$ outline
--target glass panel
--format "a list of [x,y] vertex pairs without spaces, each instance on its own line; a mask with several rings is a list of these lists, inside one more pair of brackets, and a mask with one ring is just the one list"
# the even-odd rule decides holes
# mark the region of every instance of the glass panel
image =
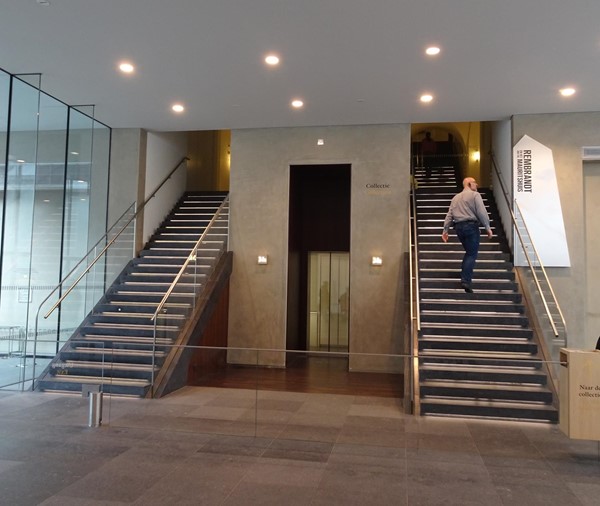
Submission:
[[[6,168],[8,116],[9,101],[10,81],[10,76],[0,70],[0,267],[2,263],[3,246],[1,240],[1,236],[5,187],[5,176]],[[1,311],[0,314],[0,356],[4,357],[12,355],[15,344],[15,332],[18,332],[19,327],[14,328],[3,320]],[[4,295],[2,290],[0,293],[0,309],[1,307],[1,299]],[[0,272],[0,281],[3,286],[2,272]]]
[[[32,252],[30,321],[34,318],[40,303],[60,281],[60,274],[63,210],[65,165],[64,158],[67,136],[67,121],[68,107],[42,93],[40,99],[40,115],[34,205],[33,243]],[[36,350],[40,356],[53,356],[56,352],[56,334],[58,326],[58,311],[46,319],[39,320],[38,335],[39,341]],[[30,323],[29,328],[34,326]]]
[[[29,281],[30,277],[34,200],[34,191],[36,168],[39,91],[17,79],[13,79],[12,102],[11,132],[9,141],[5,181],[2,259],[2,296],[0,300],[0,320],[3,326],[11,327],[16,334],[23,335],[27,330],[29,304],[32,298]],[[16,353],[21,354],[23,350],[17,348]],[[11,351],[4,348],[3,353]],[[14,345],[11,353],[15,353]]]
[[[40,75],[11,76],[0,70],[0,221],[2,228],[0,267],[2,286],[0,301],[0,356],[18,359],[20,370],[3,375],[10,382],[16,377],[28,381],[42,371],[59,349],[61,342],[69,337],[104,291],[107,270],[104,261],[99,262],[72,299],[47,319],[42,317],[61,294],[57,292],[44,306],[37,317],[39,305],[64,276],[103,235],[106,227],[110,140],[110,130],[88,116],[39,91]],[[128,237],[128,258],[131,258],[133,234],[131,230],[122,237]],[[77,273],[72,276],[73,281],[91,261],[92,257],[84,262]],[[111,274],[122,271],[123,262],[121,258]],[[134,212],[130,208],[127,218]],[[36,356],[35,366],[31,356]]]

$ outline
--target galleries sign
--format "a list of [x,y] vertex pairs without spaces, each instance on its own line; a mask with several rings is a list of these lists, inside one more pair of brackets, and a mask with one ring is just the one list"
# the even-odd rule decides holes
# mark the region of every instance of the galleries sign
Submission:
[[[513,195],[521,211],[527,229],[543,265],[549,267],[570,267],[570,261],[553,157],[552,150],[525,134],[513,148]],[[527,265],[527,260],[521,248],[516,248],[515,255],[515,265],[522,266]],[[534,262],[535,256],[530,253],[530,259]],[[515,236],[515,245],[520,243]],[[524,240],[528,237],[522,232]],[[517,210],[514,214],[519,218]]]

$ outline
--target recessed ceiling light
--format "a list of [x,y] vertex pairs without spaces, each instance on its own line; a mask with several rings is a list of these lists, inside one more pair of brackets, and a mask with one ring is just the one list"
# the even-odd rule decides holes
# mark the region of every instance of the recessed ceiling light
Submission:
[[131,63],[127,62],[123,62],[119,64],[119,69],[124,73],[131,73],[134,71],[134,67]]
[[436,46],[430,46],[425,51],[427,55],[432,56],[436,55],[440,53],[440,48]]
[[47,0],[36,0],[37,4],[43,6],[49,6],[50,4],[51,3]]
[[25,163],[25,160],[21,159],[17,159],[16,162],[19,163]]
[[185,109],[183,105],[179,104],[175,104],[172,106],[172,110],[177,113],[180,113],[184,111]]
[[269,65],[273,66],[279,64],[280,59],[279,58],[277,55],[272,54],[265,56],[265,62]]
[[296,99],[291,102],[292,107],[297,108],[302,108],[304,104],[304,102],[303,101],[299,99]]
[[576,90],[574,88],[568,87],[559,90],[561,95],[566,97],[574,95],[576,92]]
[[73,151],[70,153],[73,155],[79,155],[79,152]]
[[420,97],[420,101],[424,103],[428,103],[432,101],[433,100],[433,96],[430,94],[424,94]]

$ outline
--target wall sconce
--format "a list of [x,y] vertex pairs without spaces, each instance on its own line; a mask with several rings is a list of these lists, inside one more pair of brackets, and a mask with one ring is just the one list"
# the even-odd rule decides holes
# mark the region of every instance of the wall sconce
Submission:
[[382,258],[379,256],[373,256],[371,260],[371,265],[374,266],[382,266]]
[[268,263],[268,256],[266,255],[258,255],[258,257],[257,261],[258,265],[267,265]]

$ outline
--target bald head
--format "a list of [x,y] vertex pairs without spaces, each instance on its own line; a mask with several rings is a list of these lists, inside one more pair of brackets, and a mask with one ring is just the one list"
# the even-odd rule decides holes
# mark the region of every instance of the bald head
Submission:
[[463,180],[463,188],[468,188],[474,191],[478,190],[477,189],[477,184],[475,179],[471,177],[468,177]]

